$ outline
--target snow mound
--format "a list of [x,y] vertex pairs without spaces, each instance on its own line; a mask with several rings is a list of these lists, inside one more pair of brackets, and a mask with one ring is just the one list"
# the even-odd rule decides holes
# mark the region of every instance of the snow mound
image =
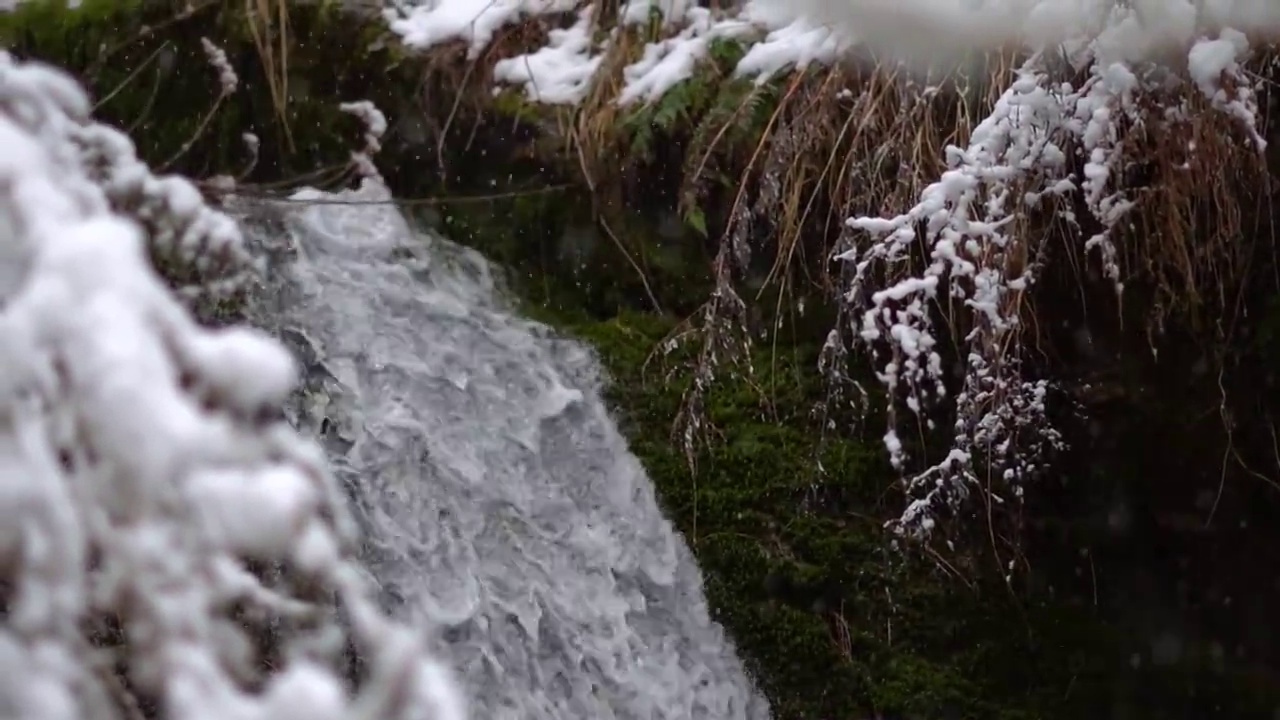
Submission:
[[222,264],[243,275],[247,256],[234,223],[206,206],[195,188],[182,179],[154,177],[135,157],[127,137],[88,120],[89,102],[75,82],[56,70],[16,61],[0,52],[0,393],[0,715],[35,720],[150,717],[221,720],[371,717],[459,720],[465,715],[448,673],[427,653],[417,632],[391,622],[378,611],[353,556],[354,526],[319,451],[277,418],[297,373],[291,356],[269,336],[246,329],[207,330],[196,323],[153,268],[150,257],[164,251],[198,269]]

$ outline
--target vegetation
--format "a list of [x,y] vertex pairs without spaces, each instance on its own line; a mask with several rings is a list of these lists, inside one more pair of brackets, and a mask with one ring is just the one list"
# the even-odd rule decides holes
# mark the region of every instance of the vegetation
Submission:
[[[809,411],[822,395],[821,381],[812,371],[818,348],[786,341],[776,353],[758,350],[754,380],[739,377],[719,383],[708,399],[708,412],[717,433],[717,444],[697,456],[697,471],[690,470],[681,451],[668,440],[670,420],[678,411],[689,370],[669,374],[661,361],[649,362],[648,349],[672,330],[672,323],[649,314],[625,312],[611,319],[575,325],[577,335],[594,343],[613,374],[610,399],[621,409],[623,426],[658,487],[670,515],[685,532],[706,575],[709,598],[773,700],[778,718],[885,717],[1040,718],[1073,717],[1090,707],[1089,689],[1079,689],[1068,710],[1060,706],[1073,677],[1101,688],[1103,650],[1088,644],[1106,637],[1087,614],[1063,608],[1025,609],[999,585],[951,576],[923,558],[906,557],[889,549],[881,518],[900,500],[878,446],[855,438],[820,443],[821,427]],[[1060,642],[1068,627],[1086,636],[1087,642]],[[1024,620],[1009,622],[1018,613],[1030,613]]]

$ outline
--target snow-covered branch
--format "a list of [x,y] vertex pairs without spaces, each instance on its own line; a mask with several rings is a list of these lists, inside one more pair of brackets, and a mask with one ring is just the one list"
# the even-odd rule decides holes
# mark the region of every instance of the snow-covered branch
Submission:
[[[889,428],[884,439],[894,466],[902,473],[910,501],[897,526],[914,537],[930,536],[940,516],[954,514],[978,490],[992,507],[1022,497],[1024,483],[1045,467],[1046,459],[1065,445],[1047,410],[1051,383],[1026,376],[1021,342],[1031,294],[1052,229],[1042,220],[1047,216],[1072,228],[1086,252],[1097,251],[1101,269],[1119,294],[1124,289],[1118,243],[1139,203],[1125,183],[1125,169],[1146,160],[1132,138],[1183,137],[1195,114],[1188,107],[1202,94],[1225,128],[1259,156],[1266,144],[1258,133],[1255,81],[1241,67],[1250,45],[1242,34],[1232,30],[1188,44],[1188,73],[1180,76],[1154,63],[1116,61],[1110,49],[1128,17],[1117,20],[1064,65],[1081,79],[1056,77],[1045,54],[1029,59],[964,147],[946,147],[947,170],[905,214],[890,218],[853,217],[848,225],[871,239],[838,257],[854,267],[845,299],[859,345],[877,359],[877,375],[890,394]],[[934,429],[934,418],[954,414],[949,451],[934,463],[911,457],[898,431],[903,427]],[[947,370],[939,350],[943,333],[952,333],[958,349],[959,392],[948,398]],[[1191,146],[1161,151],[1193,154],[1207,149]],[[928,255],[922,268],[913,256],[922,246]],[[899,411],[905,407],[912,416],[904,423]]]

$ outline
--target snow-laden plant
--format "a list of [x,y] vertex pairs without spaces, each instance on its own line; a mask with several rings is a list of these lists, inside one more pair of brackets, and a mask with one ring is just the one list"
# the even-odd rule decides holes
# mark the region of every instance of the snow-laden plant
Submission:
[[[1190,72],[1179,74],[1160,64],[1114,61],[1115,37],[1104,33],[1066,57],[1060,48],[1030,57],[965,146],[946,147],[947,170],[906,213],[890,218],[853,217],[848,225],[871,239],[838,256],[851,267],[845,300],[856,344],[877,358],[878,376],[889,395],[889,427],[883,442],[911,500],[895,527],[916,539],[930,537],[941,519],[962,511],[976,495],[990,510],[1021,499],[1024,486],[1064,444],[1048,410],[1051,383],[1028,375],[1023,349],[1032,291],[1051,236],[1078,238],[1119,292],[1123,289],[1118,243],[1144,205],[1125,181],[1125,169],[1153,151],[1151,138],[1188,138],[1209,126],[1221,139],[1214,146],[1237,143],[1257,162],[1264,143],[1257,132],[1255,82],[1241,66],[1250,46],[1242,34],[1225,29],[1217,39],[1200,38],[1185,56]],[[931,459],[908,451],[915,436],[925,445],[939,417],[950,418],[949,449]],[[1168,167],[1211,150],[1192,142],[1159,144],[1156,153],[1175,159]],[[1167,193],[1148,193],[1147,208],[1154,213],[1177,211]],[[956,380],[948,389],[949,366],[939,349],[946,343],[958,349]],[[1127,28],[1133,11],[1117,7],[1108,29]],[[1165,185],[1184,185],[1196,179],[1159,178]],[[833,331],[829,345],[850,333]],[[1189,234],[1179,242],[1208,243]]]
[[[113,210],[142,224],[153,261],[165,269],[165,276],[185,298],[219,300],[237,293],[250,277],[251,265],[233,221],[208,207],[194,184],[179,176],[157,176],[137,157],[133,142],[120,130],[46,107],[11,106],[17,100],[7,96],[0,99],[0,107],[11,117],[24,117],[18,113],[38,113],[27,120],[43,124],[42,134],[57,139],[56,152],[68,154],[65,160],[76,165],[106,199]],[[206,39],[203,46],[219,81],[218,101],[205,120],[212,118],[222,100],[236,90],[238,80],[223,51]]]
[[461,719],[461,705],[445,670],[427,653],[421,633],[393,622],[381,613],[354,558],[354,528],[320,452],[279,419],[278,409],[295,382],[295,363],[277,342],[249,328],[209,329],[197,325],[153,267],[149,251],[159,245],[198,270],[243,269],[246,255],[234,223],[208,208],[185,180],[155,177],[135,157],[127,138],[90,120],[87,98],[72,79],[50,68],[18,62],[0,51],[0,457],[0,716],[36,720],[155,718],[230,720],[377,718]]

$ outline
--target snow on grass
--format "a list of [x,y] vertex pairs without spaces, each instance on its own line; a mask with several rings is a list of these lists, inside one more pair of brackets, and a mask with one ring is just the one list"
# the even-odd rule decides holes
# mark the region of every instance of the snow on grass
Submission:
[[532,53],[499,61],[494,67],[494,80],[524,87],[527,97],[536,102],[574,105],[581,101],[589,88],[601,60],[600,55],[592,53],[593,45],[591,40],[593,7],[589,6],[579,11],[577,22],[569,28],[550,30],[548,44]]
[[716,19],[708,9],[699,7],[688,10],[684,27],[674,36],[646,44],[641,58],[623,69],[624,86],[616,101],[621,105],[627,105],[639,100],[650,102],[657,100],[676,84],[691,77],[701,61],[708,56],[711,41],[720,38],[741,37],[753,32],[751,24],[732,18]]
[[[1114,11],[1111,24],[1077,51],[1089,75],[1079,87],[1052,80],[1039,55],[1033,55],[964,147],[944,148],[949,170],[921,193],[918,204],[897,218],[852,218],[849,225],[871,239],[838,257],[856,268],[846,302],[861,314],[859,338],[866,351],[879,359],[879,380],[914,416],[899,424],[893,409],[885,444],[912,500],[897,526],[913,536],[930,536],[942,514],[954,514],[974,492],[984,492],[995,505],[1023,495],[1025,485],[1063,444],[1047,413],[1048,382],[1023,378],[1019,348],[1022,296],[1036,280],[1039,245],[1029,214],[1065,193],[1079,198],[1100,229],[1083,243],[1085,252],[1098,251],[1103,271],[1119,293],[1123,288],[1113,233],[1136,207],[1119,175],[1128,158],[1124,125],[1147,126],[1154,133],[1171,132],[1188,119],[1182,114],[1138,102],[1145,93],[1186,98],[1198,90],[1250,137],[1258,154],[1266,145],[1258,133],[1255,81],[1242,70],[1250,45],[1243,33],[1224,29],[1217,40],[1192,40],[1184,7],[1167,15],[1139,17],[1139,10]],[[895,428],[931,424],[925,409],[947,403],[955,414],[951,451],[935,464],[912,465]],[[960,391],[949,399],[937,347],[946,331],[932,307],[943,281],[965,310]],[[1183,44],[1191,85],[1167,74],[1146,72],[1177,41]],[[931,261],[920,270],[909,261],[908,253],[922,241]],[[1079,177],[1070,170],[1072,155],[1084,160]],[[1077,227],[1078,219],[1068,207],[1058,215]],[[1001,479],[994,488],[984,477]]]
[[456,39],[466,41],[473,59],[493,40],[498,30],[535,17],[559,23],[559,16],[576,15],[571,27],[553,29],[547,47],[502,61],[497,81],[523,86],[529,98],[553,104],[572,104],[582,99],[603,53],[622,27],[643,25],[660,16],[664,36],[648,43],[639,60],[624,69],[625,85],[616,102],[652,101],[695,72],[714,38],[738,38],[750,47],[737,68],[738,75],[763,79],[814,63],[830,64],[856,46],[872,50],[879,58],[921,70],[958,68],[973,52],[1013,47],[1075,51],[1083,47],[1101,62],[1136,62],[1182,52],[1205,33],[1228,27],[1247,34],[1280,34],[1280,5],[1266,0],[1136,0],[1127,7],[1112,0],[746,0],[714,11],[686,0],[629,0],[619,11],[619,25],[593,38],[593,24],[586,19],[595,6],[581,0],[429,0],[420,4],[409,3],[386,11],[392,27],[410,47],[424,49]]
[[755,77],[760,84],[789,69],[803,70],[811,64],[830,65],[849,49],[850,42],[847,37],[829,27],[816,24],[806,18],[799,18],[768,32],[763,39],[752,44],[737,66],[736,73],[742,76]]
[[665,36],[646,44],[640,58],[623,69],[625,84],[616,101],[621,105],[656,100],[678,83],[691,77],[708,55],[712,40],[735,38],[751,43],[764,38],[737,69],[742,76],[761,77],[814,62],[832,62],[842,46],[832,31],[755,0],[728,11],[715,11],[684,0],[630,0],[619,10],[620,23],[599,38],[593,38],[594,5],[561,0],[436,0],[388,11],[391,27],[409,47],[422,50],[457,38],[468,42],[472,58],[478,55],[502,28],[539,16],[557,23],[561,15],[576,11],[576,20],[569,27],[552,27],[545,47],[499,61],[495,67],[495,81],[521,86],[529,99],[550,104],[574,104],[582,100],[600,65],[601,56],[624,28],[644,25],[658,16]]
[[[276,417],[298,370],[281,344],[245,327],[215,330],[201,328],[150,265],[156,242],[205,253],[244,253],[235,224],[206,206],[190,184],[178,178],[156,178],[135,156],[128,138],[89,119],[89,100],[70,77],[43,66],[19,63],[0,51],[0,412],[0,646],[0,705],[8,716],[39,720],[139,718],[139,703],[151,714],[176,720],[262,720],[284,716],[334,720],[353,717],[461,720],[464,708],[446,672],[426,650],[420,632],[394,624],[380,613],[352,556],[355,538],[344,495],[323,465],[323,455]],[[350,687],[345,665],[353,648],[368,661],[368,674]]]
[[574,11],[576,0],[429,0],[423,3],[403,8],[389,8],[386,13],[391,29],[402,37],[407,46],[422,48],[460,39],[468,44],[470,57],[476,57],[492,42],[499,30],[528,18]]
[[[1030,263],[1014,276],[1006,273],[1022,244],[1011,232],[1026,193],[1052,186],[1066,169],[1061,133],[1071,119],[1048,76],[1028,66],[998,100],[991,115],[973,130],[968,147],[947,147],[950,169],[924,190],[917,205],[896,218],[853,218],[849,225],[870,235],[872,241],[837,257],[856,268],[846,301],[861,311],[858,336],[865,349],[880,361],[879,378],[893,396],[900,394],[913,417],[900,424],[893,405],[885,443],[893,466],[906,475],[905,485],[913,500],[902,516],[902,528],[914,535],[927,535],[934,528],[934,513],[942,508],[956,509],[978,487],[981,461],[995,467],[1016,493],[1031,469],[1009,441],[1027,426],[1045,432],[1046,451],[1061,444],[1046,415],[1044,383],[1022,381],[1015,358],[993,357],[1017,339],[1019,297],[1032,279]],[[949,398],[937,345],[944,340],[933,306],[943,279],[970,314],[964,386],[954,401],[956,413],[954,447],[938,464],[911,471],[908,454],[896,432],[896,426],[929,421],[927,411]],[[908,256],[921,238],[930,249],[930,263],[919,273],[912,271]],[[891,282],[886,288],[877,273],[887,271]]]
[[[700,70],[716,38],[739,40],[747,48],[734,73],[763,82],[789,70],[834,63],[856,51],[886,67],[931,72],[964,68],[970,76],[985,76],[983,52],[1016,49],[1029,59],[964,146],[941,148],[949,169],[901,216],[852,218],[857,245],[840,257],[854,269],[846,301],[856,322],[853,340],[878,359],[878,376],[911,417],[904,422],[934,428],[927,414],[942,403],[955,413],[952,448],[940,461],[922,468],[896,433],[896,415],[883,441],[913,498],[899,526],[917,536],[932,533],[939,508],[955,508],[981,486],[995,504],[1017,496],[1063,441],[1047,419],[1048,383],[1023,378],[1019,356],[1020,308],[1037,275],[1036,237],[1024,237],[1033,213],[1049,208],[1078,230],[1078,219],[1061,197],[1079,198],[1097,230],[1083,240],[1083,251],[1099,256],[1103,273],[1120,293],[1123,286],[1113,228],[1122,228],[1137,204],[1123,186],[1127,126],[1175,127],[1198,92],[1262,151],[1256,82],[1244,69],[1252,40],[1280,37],[1280,4],[1270,0],[751,0],[713,10],[682,0],[630,0],[621,10],[619,27],[597,29],[593,41],[585,9],[573,27],[553,32],[547,48],[499,63],[498,81],[522,84],[529,99],[566,104],[580,101],[601,66],[600,57],[624,28],[639,26],[651,35],[635,60],[623,68],[617,104],[651,103]],[[934,307],[944,286],[967,315],[960,354],[962,385],[949,397],[938,349],[944,344]],[[460,13],[474,0],[434,0],[418,18],[410,8],[401,27],[424,23],[451,3]],[[405,32],[408,44],[426,48],[435,30]],[[923,269],[911,261],[908,250],[922,242],[931,253]],[[978,478],[992,472],[1004,482],[1000,487],[982,486]],[[508,4],[504,22],[518,22],[517,5]],[[1153,110],[1149,97],[1180,106]]]

